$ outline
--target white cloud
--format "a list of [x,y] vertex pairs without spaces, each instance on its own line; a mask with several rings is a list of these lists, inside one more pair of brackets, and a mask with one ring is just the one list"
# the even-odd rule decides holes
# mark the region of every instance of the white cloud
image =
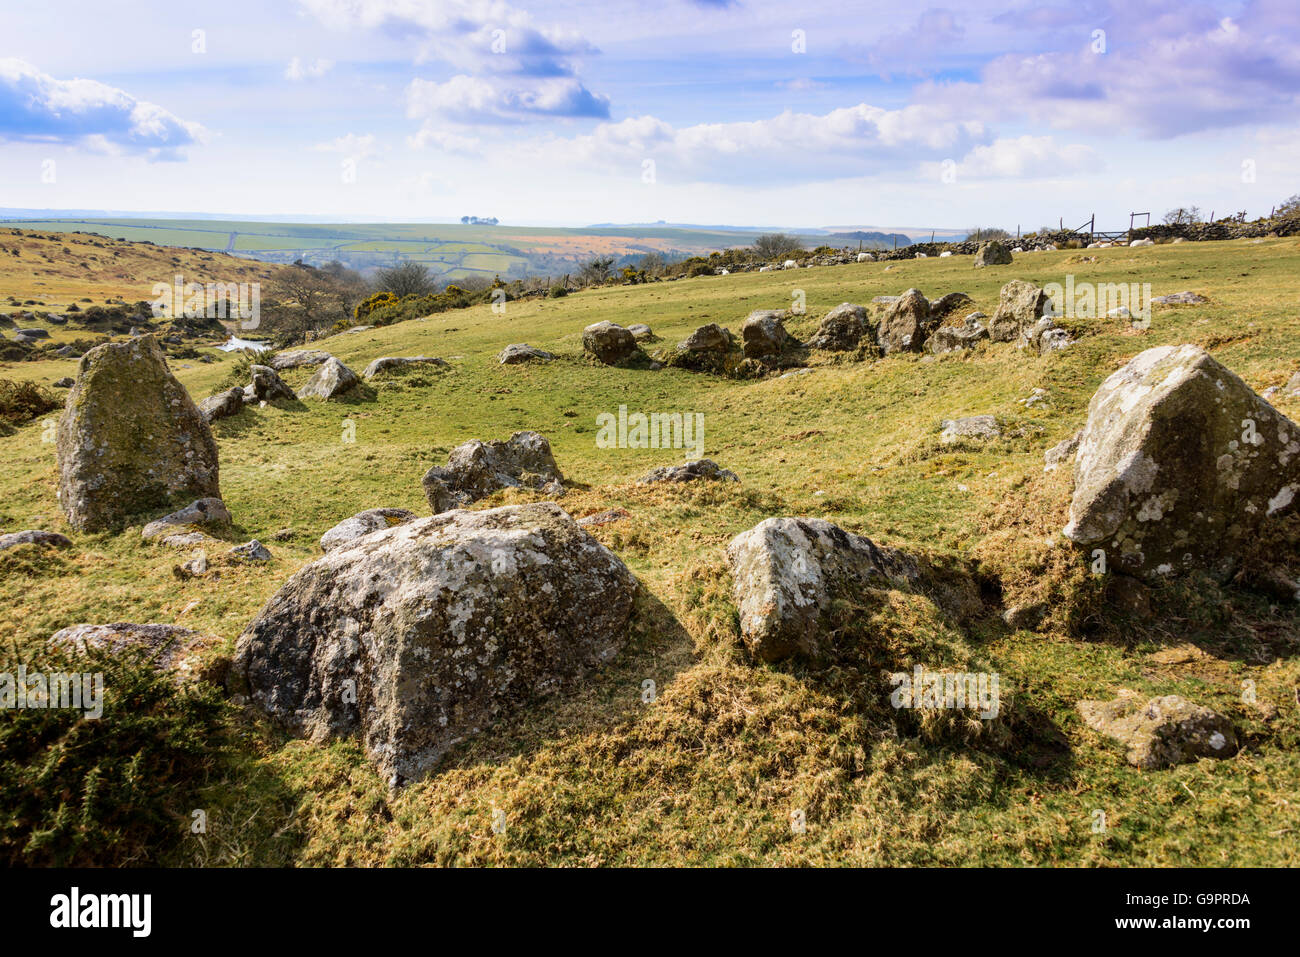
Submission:
[[199,123],[185,121],[156,104],[136,99],[124,91],[89,79],[58,80],[19,58],[0,59],[0,141],[5,139],[79,144],[100,152],[142,152],[156,159],[181,159],[183,148],[202,141],[206,133]]
[[337,153],[358,160],[368,158],[376,153],[376,139],[373,134],[358,135],[350,133],[332,140],[316,144],[311,148],[315,151]]
[[[1101,166],[1102,160],[1095,150],[1084,144],[1059,144],[1050,136],[1023,135],[1015,138],[1000,138],[991,143],[977,146],[955,165],[958,179],[1022,179],[1059,178],[1067,175],[1096,172]],[[940,175],[942,168],[940,164],[925,164],[922,171],[926,175]]]
[[310,63],[304,63],[299,56],[294,56],[287,66],[284,74],[287,79],[297,82],[307,79],[314,79],[322,77],[332,69],[335,64],[332,60],[319,58]]

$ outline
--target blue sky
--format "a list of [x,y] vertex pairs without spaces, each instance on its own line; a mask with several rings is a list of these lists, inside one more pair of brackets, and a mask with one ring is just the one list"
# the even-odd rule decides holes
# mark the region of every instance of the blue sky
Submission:
[[1129,210],[1162,211],[1181,204],[1258,215],[1300,189],[1300,6],[1291,0],[1219,3],[1086,0],[1052,3],[965,3],[948,7],[844,2],[806,10],[767,0],[519,3],[430,0],[234,0],[220,2],[46,0],[38,5],[6,1],[0,11],[0,207],[195,210],[213,213],[450,221],[468,213],[531,226],[658,221],[755,225],[936,227],[1075,225],[1097,212],[1099,229],[1125,226]]

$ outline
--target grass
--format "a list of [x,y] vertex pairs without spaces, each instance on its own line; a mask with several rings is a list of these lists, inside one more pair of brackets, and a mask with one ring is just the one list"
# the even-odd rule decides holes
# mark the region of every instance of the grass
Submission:
[[[465,743],[435,776],[389,796],[356,744],[307,745],[242,716],[227,719],[236,754],[198,788],[210,824],[204,836],[181,826],[149,859],[186,864],[448,864],[1277,865],[1297,863],[1299,620],[1295,608],[1237,588],[1194,583],[1157,592],[1151,618],[1128,620],[1085,583],[1057,537],[1070,492],[1068,473],[1042,474],[1042,451],[1080,428],[1096,385],[1127,358],[1152,345],[1198,341],[1258,390],[1283,383],[1296,369],[1300,244],[1295,239],[1096,250],[1023,255],[1011,266],[973,271],[966,257],[701,278],[509,304],[503,316],[486,305],[327,340],[321,345],[356,370],[380,355],[435,355],[451,361],[450,372],[377,381],[373,399],[253,409],[216,424],[224,497],[235,518],[230,544],[259,537],[275,554],[268,568],[223,564],[218,578],[178,581],[170,571],[186,555],[141,543],[137,526],[117,535],[71,534],[56,507],[54,448],[41,419],[0,440],[0,532],[38,526],[72,535],[74,548],[47,553],[25,546],[0,554],[0,641],[28,651],[66,624],[107,621],[174,622],[233,640],[290,573],[315,556],[320,534],[347,515],[382,505],[427,512],[419,477],[458,443],[532,427],[546,435],[572,489],[562,504],[575,516],[622,506],[632,518],[593,530],[647,585],[628,650],[602,675]],[[818,515],[876,540],[975,566],[1011,599],[1043,597],[1055,604],[1043,632],[1010,631],[993,617],[960,627],[907,595],[863,607],[864,625],[886,638],[893,660],[977,661],[997,671],[1014,716],[1006,744],[894,725],[857,700],[851,669],[831,676],[791,666],[755,666],[740,648],[723,548],[734,534],[775,515]],[[753,380],[597,367],[581,357],[581,329],[592,321],[648,322],[668,347],[708,321],[737,329],[749,310],[787,306],[802,289],[809,309],[787,325],[805,339],[830,307],[918,287],[930,297],[963,290],[989,315],[1009,278],[1063,282],[1067,272],[1079,282],[1151,282],[1153,295],[1191,289],[1211,300],[1198,307],[1155,307],[1150,330],[1138,333],[1117,320],[1071,320],[1078,342],[1060,354],[1029,358],[1008,345],[986,345],[969,357],[898,356],[863,364],[821,359],[811,375]],[[1231,715],[1248,742],[1235,758],[1146,773],[1127,766],[1120,747],[1085,728],[1073,704],[1123,689],[1182,694]],[[595,417],[625,404],[631,411],[704,413],[706,455],[742,476],[738,487],[637,487],[634,481],[652,467],[681,461],[678,451],[597,449]],[[982,412],[999,415],[1008,435],[985,446],[941,446],[940,420]],[[173,364],[196,399],[217,391],[236,359],[214,352],[217,362]],[[75,372],[75,361],[0,366],[0,377],[46,383]],[[494,356],[509,342],[526,342],[560,355],[555,363],[500,367]],[[1027,410],[1018,400],[1043,387],[1051,406]],[[480,507],[530,500],[524,493],[498,493]],[[1300,419],[1300,402],[1277,395],[1278,409]],[[641,703],[644,680],[656,682],[657,700]],[[806,833],[791,830],[792,811],[805,812]],[[1107,832],[1093,833],[1094,810],[1106,812]],[[505,833],[493,833],[494,811],[505,812]],[[311,370],[285,373],[299,387]]]

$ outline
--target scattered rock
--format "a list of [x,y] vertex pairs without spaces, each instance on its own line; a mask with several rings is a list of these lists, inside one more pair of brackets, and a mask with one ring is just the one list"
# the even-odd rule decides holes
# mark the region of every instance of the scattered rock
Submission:
[[58,388],[70,388],[75,384],[75,380],[70,377],[63,377],[52,383],[53,387]]
[[974,256],[974,268],[981,268],[992,265],[1003,265],[1012,263],[1012,253],[1000,242],[995,240],[981,245]]
[[266,562],[272,559],[271,552],[256,539],[230,549],[228,554],[233,558],[238,560],[256,562]]
[[319,544],[322,552],[328,552],[349,543],[362,536],[413,520],[417,517],[413,512],[398,508],[377,508],[361,512],[334,526],[322,535]]
[[982,314],[975,313],[966,318],[961,326],[942,326],[934,330],[927,341],[927,347],[934,355],[974,349],[978,342],[989,338],[988,329],[974,317]]
[[1019,349],[1042,355],[1068,347],[1073,342],[1067,330],[1060,328],[1052,317],[1045,316],[1023,330],[1017,345]]
[[318,742],[357,737],[391,788],[426,775],[455,744],[486,729],[538,697],[569,686],[613,658],[624,644],[638,583],[622,562],[551,502],[471,512],[459,510],[399,525],[328,553],[291,577],[238,640],[231,689],[247,689],[253,703],[292,732]]
[[811,348],[831,351],[851,351],[857,349],[861,339],[871,331],[867,309],[863,306],[845,302],[830,310],[822,319],[815,337],[810,342]]
[[703,479],[738,482],[739,478],[735,473],[721,468],[710,459],[701,459],[680,465],[659,467],[652,470],[638,481],[639,485],[655,484],[661,482],[679,483]]
[[360,381],[354,372],[333,356],[321,363],[318,370],[301,390],[298,397],[327,400],[346,393],[354,388]]
[[24,530],[16,532],[0,535],[0,551],[24,544],[32,544],[63,548],[72,546],[72,541],[62,534],[39,530]]
[[1013,280],[1002,286],[998,308],[989,323],[989,334],[993,341],[1004,342],[1017,341],[1043,318],[1054,315],[1054,303],[1044,290],[1024,280]]
[[717,324],[709,324],[698,328],[676,347],[678,353],[705,354],[724,356],[731,351],[733,340],[732,333]]
[[640,349],[634,337],[628,329],[608,321],[603,321],[587,326],[583,332],[583,346],[585,351],[606,365],[617,365],[625,362],[638,354]]
[[613,508],[577,519],[577,524],[582,527],[596,527],[614,523],[632,517],[626,509],[620,508]]
[[1076,707],[1090,728],[1127,745],[1127,763],[1146,770],[1163,769],[1204,757],[1222,759],[1230,756],[1237,751],[1237,738],[1231,721],[1224,716],[1176,695],[1168,695],[1147,700],[1134,692],[1125,690],[1113,701],[1079,701]]
[[553,354],[535,347],[530,346],[524,343],[519,343],[506,346],[497,357],[500,364],[519,364],[534,361],[548,361],[556,359]]
[[322,364],[332,358],[330,353],[319,350],[293,350],[280,353],[272,357],[268,363],[273,370],[280,371],[307,366],[314,366]]
[[[628,331],[632,334],[635,340],[639,342],[650,342],[657,341],[658,337],[653,332],[649,325],[641,323],[627,326]],[[727,274],[725,270],[719,273],[721,276]]]
[[1259,397],[1242,380],[1196,345],[1147,349],[1105,380],[1092,399],[1074,470],[1075,486],[1065,535],[1080,546],[1105,551],[1111,569],[1156,579],[1177,570],[1200,566],[1219,578],[1231,574],[1241,551],[1257,539],[1259,530],[1272,517],[1289,509],[1300,486],[1300,428]]
[[932,319],[942,319],[958,309],[970,306],[973,302],[970,296],[961,292],[952,292],[930,303],[930,314]]
[[220,498],[210,497],[198,500],[183,508],[147,524],[142,531],[142,538],[149,540],[163,537],[175,532],[180,528],[196,525],[228,525],[232,520],[232,516]]
[[755,310],[748,315],[741,328],[744,357],[756,359],[780,354],[787,342],[789,336],[784,326],[784,312],[776,310]]
[[903,351],[917,352],[921,350],[932,322],[929,302],[918,289],[912,288],[887,307],[879,325],[878,340],[881,350],[885,355]]
[[1151,302],[1158,304],[1201,304],[1208,301],[1206,298],[1190,291],[1184,291],[1179,293],[1153,297]]
[[382,372],[404,369],[420,366],[431,366],[440,371],[450,368],[450,364],[444,359],[432,357],[418,356],[414,357],[384,357],[373,360],[366,368],[363,373],[363,378],[370,379]]
[[1077,452],[1083,432],[1080,430],[1072,436],[1045,451],[1044,456],[1045,463],[1044,472],[1050,472],[1055,470],[1061,465],[1071,459]]
[[251,384],[243,390],[245,403],[255,401],[269,402],[279,400],[296,400],[297,396],[291,388],[283,381],[275,370],[268,365],[251,365]]
[[80,624],[61,629],[47,640],[51,646],[77,651],[102,650],[115,655],[136,648],[146,648],[154,668],[170,674],[180,683],[200,679],[222,684],[229,661],[218,654],[226,642],[220,637],[169,624],[142,624],[120,622],[108,624]]
[[120,526],[129,516],[220,494],[217,449],[207,423],[179,381],[171,374],[156,338],[145,336],[127,342],[98,345],[83,357],[58,427],[59,501],[72,527],[85,532]]
[[825,649],[822,643],[833,640],[832,629],[824,626],[836,599],[858,600],[863,589],[915,582],[919,577],[919,569],[910,557],[891,549],[880,548],[866,538],[851,534],[828,522],[811,518],[770,518],[734,538],[726,548],[734,580],[733,595],[739,610],[742,638],[753,656],[764,661],[775,661],[795,655],[816,657]]
[[558,497],[563,494],[562,476],[546,439],[535,431],[519,431],[505,441],[495,440],[487,442],[472,440],[453,449],[448,458],[448,466],[430,468],[421,481],[434,514],[472,503],[503,488],[514,487],[528,488]]
[[944,444],[950,444],[968,439],[981,440],[997,438],[1004,434],[995,416],[985,414],[959,418],[954,420],[944,420],[941,424],[940,441]]
[[235,415],[243,409],[246,397],[243,388],[233,387],[223,392],[205,399],[199,404],[199,410],[205,421],[209,423],[227,417]]

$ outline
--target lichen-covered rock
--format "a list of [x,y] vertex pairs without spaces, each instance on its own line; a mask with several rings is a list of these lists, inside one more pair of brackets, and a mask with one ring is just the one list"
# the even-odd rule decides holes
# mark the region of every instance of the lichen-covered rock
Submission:
[[606,365],[618,365],[634,357],[641,351],[631,331],[607,320],[587,326],[583,332],[583,346],[585,351]]
[[1185,291],[1177,293],[1153,297],[1151,303],[1172,305],[1187,304],[1192,305],[1205,303],[1208,300],[1201,296],[1190,291]]
[[616,656],[625,641],[638,583],[623,563],[551,502],[471,512],[460,510],[410,522],[353,540],[301,569],[278,591],[239,639],[230,684],[290,731],[319,743],[357,736],[384,779],[393,787],[423,777],[457,743],[486,729],[534,699],[570,685]]
[[1043,355],[1066,348],[1073,342],[1068,331],[1058,326],[1052,317],[1044,316],[1024,329],[1021,334],[1017,345],[1019,349],[1035,354]]
[[1000,292],[999,304],[988,326],[992,341],[1005,342],[1017,341],[1023,333],[1045,316],[1051,316],[1055,310],[1052,300],[1044,290],[1025,280],[1012,280],[1003,286]]
[[1149,579],[1187,568],[1204,568],[1219,578],[1230,575],[1242,550],[1256,538],[1261,525],[1290,508],[1300,486],[1300,428],[1253,392],[1242,380],[1196,345],[1158,347],[1144,351],[1104,381],[1091,401],[1074,469],[1075,486],[1065,535],[1088,550],[1104,550],[1110,568]]
[[124,343],[105,343],[89,351],[82,359],[58,427],[59,502],[72,527],[82,531],[96,531],[120,526],[132,515],[208,497],[220,497],[217,448],[207,423],[185,389],[168,368],[160,346],[153,336],[143,336]]
[[980,246],[975,254],[973,263],[975,268],[981,268],[992,265],[1003,265],[1012,263],[1012,255],[1005,245],[998,241],[994,240]]
[[414,357],[383,357],[373,360],[363,372],[363,378],[368,380],[383,372],[419,367],[431,367],[436,371],[443,371],[450,368],[450,363],[441,358],[421,356]]
[[553,354],[535,347],[522,343],[507,345],[498,356],[499,364],[518,364],[535,361],[550,361],[556,359]]
[[434,514],[472,503],[503,488],[522,487],[558,496],[563,494],[562,476],[546,439],[535,431],[514,432],[509,439],[488,441],[472,440],[452,449],[447,465],[430,468],[421,481]]
[[1127,763],[1146,770],[1161,769],[1205,757],[1222,759],[1234,755],[1238,742],[1231,720],[1222,715],[1174,694],[1148,699],[1130,691],[1122,691],[1114,701],[1079,701],[1077,707],[1088,726],[1127,745]]
[[945,444],[951,444],[965,440],[975,440],[980,441],[996,438],[1002,436],[1002,429],[995,416],[988,414],[983,414],[942,421],[941,427],[940,441]]
[[940,299],[932,301],[930,305],[931,318],[942,319],[958,309],[968,307],[974,303],[970,296],[962,292],[954,292],[943,295]]
[[795,655],[817,657],[831,638],[831,629],[824,626],[836,599],[858,599],[863,589],[912,584],[919,580],[920,570],[914,560],[899,551],[879,547],[866,538],[849,533],[826,521],[810,518],[770,518],[734,538],[726,548],[734,580],[733,594],[740,613],[741,634],[752,655],[764,661],[775,661]]
[[217,420],[237,414],[244,408],[246,396],[243,389],[239,387],[233,387],[225,391],[204,399],[199,405],[200,412],[206,422],[210,423]]
[[755,310],[748,315],[741,328],[741,336],[745,358],[758,359],[769,356],[779,355],[786,345],[789,336],[784,326],[784,313],[777,310]]
[[821,321],[816,335],[811,339],[809,344],[812,348],[829,351],[851,351],[857,349],[862,338],[871,332],[868,314],[866,308],[860,305],[845,302],[830,310]]
[[1062,465],[1068,463],[1077,453],[1082,436],[1082,429],[1071,436],[1044,452],[1044,472],[1054,471]]
[[96,650],[119,654],[135,648],[145,649],[152,665],[160,671],[171,674],[178,683],[201,679],[223,684],[229,661],[219,653],[226,643],[221,637],[170,624],[143,624],[120,622],[107,624],[81,624],[61,629],[47,640],[51,646],[82,652]]
[[989,338],[988,330],[973,315],[966,318],[961,326],[941,326],[932,332],[926,342],[926,348],[935,355],[974,349],[979,342]]
[[24,530],[0,535],[0,551],[25,544],[33,544],[60,548],[71,547],[72,541],[62,534],[39,530]]
[[878,342],[882,352],[886,355],[903,351],[920,352],[933,324],[929,302],[919,289],[911,288],[894,302],[887,306],[878,329]]
[[275,370],[269,366],[256,364],[251,366],[251,383],[245,390],[245,402],[259,401],[295,400],[297,397],[293,390],[283,381]]
[[242,545],[231,548],[228,553],[230,557],[238,561],[262,563],[272,560],[272,553],[259,541],[254,539]]
[[332,358],[330,353],[320,350],[293,350],[279,353],[271,358],[268,364],[277,371],[308,366],[317,366]]
[[311,398],[327,400],[346,393],[355,387],[360,381],[355,373],[333,356],[321,363],[317,371],[299,393],[299,398]]
[[639,342],[652,342],[658,339],[649,325],[642,323],[637,323],[627,327],[628,331],[632,334],[635,340]]
[[687,353],[712,353],[724,355],[730,351],[732,346],[732,335],[728,330],[717,324],[711,323],[696,329],[676,347],[678,352]]
[[189,526],[202,525],[228,525],[232,520],[232,516],[220,498],[211,497],[198,500],[183,508],[147,524],[142,531],[142,539],[156,539],[175,533]]
[[364,535],[413,520],[417,517],[413,512],[398,508],[377,508],[361,512],[334,526],[322,535],[319,543],[322,552],[328,552]]
[[678,483],[703,479],[738,482],[740,478],[733,472],[721,468],[710,459],[702,459],[679,465],[654,468],[637,482],[641,485],[652,484],[663,482]]

